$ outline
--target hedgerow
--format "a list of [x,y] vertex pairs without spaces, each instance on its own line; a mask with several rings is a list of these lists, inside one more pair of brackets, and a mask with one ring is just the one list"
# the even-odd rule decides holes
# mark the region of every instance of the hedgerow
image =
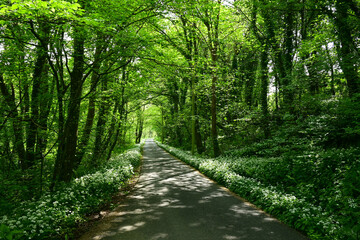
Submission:
[[[188,164],[192,166],[209,177],[233,191],[267,212],[275,216],[280,220],[307,234],[312,239],[332,239],[344,240],[357,239],[359,218],[359,201],[348,195],[346,196],[343,189],[338,186],[333,186],[332,190],[324,191],[317,197],[331,199],[327,204],[319,204],[324,202],[314,202],[314,196],[309,196],[313,191],[301,191],[305,188],[312,188],[310,181],[304,181],[304,186],[297,191],[288,191],[289,189],[294,190],[294,188],[285,187],[292,185],[295,179],[290,176],[292,170],[286,167],[287,161],[281,158],[262,158],[258,159],[254,158],[239,158],[227,156],[214,159],[194,156],[187,152],[163,144],[157,143],[161,147]],[[341,185],[347,183],[340,177],[333,179],[329,178],[329,175],[324,174],[319,176],[320,180],[313,180],[313,182],[336,181]],[[306,166],[301,173],[297,166],[293,167],[297,173],[310,176],[315,172],[305,172],[311,170],[310,165],[318,170],[320,162]],[[291,163],[300,165],[299,161],[308,162],[309,155],[304,159],[299,159]],[[351,164],[358,164],[360,161],[355,161]],[[325,195],[334,193],[335,196]],[[346,171],[342,168],[337,171]],[[289,179],[283,181],[281,184],[281,179]]]
[[68,184],[62,185],[53,192],[46,193],[37,200],[31,201],[24,201],[13,211],[11,215],[6,215],[0,218],[0,239],[56,239],[71,233],[74,227],[80,222],[85,220],[85,215],[95,211],[104,203],[110,200],[112,195],[134,174],[134,170],[140,163],[140,147],[136,147],[114,157],[97,171],[75,179]]

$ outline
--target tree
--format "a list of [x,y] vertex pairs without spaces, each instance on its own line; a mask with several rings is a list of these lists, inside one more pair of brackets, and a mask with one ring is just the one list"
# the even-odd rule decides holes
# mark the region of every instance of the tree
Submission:
[[[349,15],[349,11],[351,10],[358,14],[359,12],[359,8],[354,1],[339,0],[335,2],[336,11],[334,17],[331,12],[331,16],[334,20],[337,32],[337,35],[339,43],[338,52],[339,58],[339,62],[342,69],[347,82],[349,94],[351,96],[358,94],[360,90],[359,65],[358,48],[350,26],[351,18],[353,18]],[[358,19],[355,20],[358,21]]]

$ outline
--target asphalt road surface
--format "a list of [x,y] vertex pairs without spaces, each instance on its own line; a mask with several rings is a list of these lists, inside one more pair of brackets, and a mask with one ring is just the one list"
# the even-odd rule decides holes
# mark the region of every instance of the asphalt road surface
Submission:
[[239,239],[250,240],[302,240],[307,239],[301,234],[251,206],[210,180],[167,153],[157,146],[155,142],[147,140],[144,148],[144,152],[142,173],[133,193],[128,196],[124,203],[97,224],[93,229],[82,236],[81,240],[97,239],[130,240],[152,240],[159,239],[182,240],[219,240],[224,239],[235,240]]

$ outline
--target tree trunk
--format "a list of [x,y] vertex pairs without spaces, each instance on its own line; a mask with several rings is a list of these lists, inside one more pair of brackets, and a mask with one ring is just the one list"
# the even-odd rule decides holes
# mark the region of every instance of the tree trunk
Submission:
[[[95,141],[93,151],[93,155],[91,163],[92,163],[93,167],[97,167],[100,162],[100,157],[102,150],[105,146],[103,146],[103,142],[106,122],[107,122],[107,114],[109,110],[109,107],[106,99],[103,99],[100,103],[98,117],[95,133]],[[101,91],[105,91],[108,89],[107,78],[104,78],[102,82],[102,86]]]
[[329,50],[326,44],[326,52],[328,60],[330,70],[331,80],[330,84],[331,86],[331,92],[332,96],[335,96],[336,92],[335,94],[335,79],[334,66],[332,58]]
[[81,139],[79,142],[79,146],[77,156],[77,160],[75,164],[75,169],[79,166],[85,153],[87,147],[90,139],[90,135],[93,127],[93,122],[94,122],[96,106],[95,107],[96,93],[96,87],[99,81],[100,77],[98,73],[100,69],[101,62],[100,61],[100,55],[102,51],[101,41],[103,40],[99,39],[98,39],[96,43],[96,46],[94,58],[94,62],[91,79],[91,84],[90,91],[93,91],[89,97],[87,116],[85,125]]
[[359,57],[354,53],[357,52],[357,48],[355,45],[353,37],[351,35],[351,28],[348,21],[349,20],[348,15],[349,6],[352,1],[344,0],[338,0],[335,4],[336,9],[335,24],[337,28],[338,38],[341,45],[338,49],[339,59],[340,65],[346,79],[349,93],[350,97],[354,96],[355,94],[359,93],[360,87],[360,82],[358,68]]
[[[211,129],[212,137],[213,151],[214,157],[216,157],[220,155],[220,150],[218,140],[217,123],[217,119],[216,94],[216,85],[218,77],[215,69],[213,69],[212,83],[211,88]],[[216,52],[213,57],[213,60],[215,64],[217,60]],[[216,69],[216,64],[212,66]]]
[[214,157],[218,157],[220,154],[220,149],[218,141],[217,122],[217,106],[216,87],[218,79],[218,59],[219,37],[219,23],[221,4],[221,0],[218,0],[215,5],[216,17],[210,25],[211,19],[206,19],[204,23],[207,28],[207,33],[209,41],[210,51],[212,63],[211,66],[212,79],[211,90],[211,133],[213,148],[213,153]]
[[141,138],[143,133],[143,127],[144,121],[143,114],[143,110],[140,108],[138,111],[137,121],[136,134],[136,138],[135,143],[138,144],[141,142]]
[[106,159],[107,161],[111,158],[112,152],[116,145],[118,141],[120,133],[121,133],[121,121],[119,121],[116,131],[115,136],[112,142],[109,147],[108,153]]
[[192,76],[191,79],[191,140],[191,154],[194,155],[195,151],[196,138],[195,123],[195,103],[195,76]]
[[112,152],[116,145],[119,139],[119,135],[121,141],[121,136],[123,125],[122,123],[127,121],[124,119],[125,107],[126,103],[125,96],[125,87],[127,83],[127,78],[126,69],[125,65],[122,70],[122,80],[121,97],[121,101],[120,105],[118,109],[119,115],[119,120],[115,135],[114,139],[110,146],[106,160],[107,159],[108,161],[111,157]]
[[165,137],[165,125],[164,121],[165,123],[164,118],[164,110],[161,106],[161,131],[162,129],[161,134],[161,143],[165,144],[164,143]]
[[195,127],[194,132],[195,130],[195,138],[197,151],[200,155],[201,154],[205,151],[204,147],[202,143],[202,139],[200,131],[200,125],[198,117],[199,116],[196,101],[196,95],[195,98],[195,102],[194,106],[195,112],[195,123],[194,121],[195,126],[193,127]]
[[268,90],[268,67],[267,69],[268,61],[268,49],[264,49],[261,53],[260,64],[261,70],[260,68],[261,74],[261,105],[263,122],[262,122],[265,138],[269,138],[270,134],[269,123],[269,119],[268,102],[267,98]]
[[[118,117],[116,115],[119,110],[119,104],[120,103],[116,102],[113,110],[112,119],[110,126],[108,127],[108,131],[107,136],[103,141],[101,144],[101,149],[102,149],[99,153],[99,155],[98,159],[107,160],[110,158],[112,151],[116,144],[118,139],[120,129],[116,127],[117,123],[119,127],[121,127],[120,122],[121,124],[121,121],[117,122]],[[105,152],[108,151],[107,153]]]
[[43,84],[44,84],[44,80],[45,76],[44,71],[47,56],[45,50],[48,47],[39,45],[37,48],[37,59],[35,65],[33,76],[33,81],[31,99],[31,116],[27,132],[28,134],[26,144],[26,164],[29,168],[35,164],[35,155],[39,155],[41,153],[35,153],[36,142],[39,129],[39,120],[40,104],[43,99],[41,99],[42,92],[40,92]]
[[23,141],[23,129],[19,119],[17,107],[15,103],[15,97],[11,94],[10,94],[4,81],[3,75],[0,72],[0,88],[1,92],[4,97],[6,103],[11,114],[13,131],[14,133],[14,149],[16,150],[22,170],[24,170],[28,168],[28,166],[25,160],[26,155],[24,146]]
[[48,71],[50,70],[46,66],[45,73],[47,79],[43,83],[41,88],[41,92],[43,93],[42,97],[42,101],[40,103],[40,111],[38,123],[39,123],[39,127],[37,135],[36,150],[37,156],[36,154],[36,159],[43,159],[44,152],[46,149],[48,141],[48,119],[50,114],[51,106],[53,101],[54,83],[50,85],[49,86]]
[[72,177],[74,168],[74,164],[76,161],[76,154],[78,134],[78,129],[80,113],[80,109],[82,89],[83,80],[84,64],[84,44],[85,40],[83,35],[82,37],[81,29],[74,28],[75,35],[74,38],[74,51],[73,55],[74,63],[73,69],[70,75],[70,96],[67,113],[67,118],[64,127],[63,135],[60,140],[58,152],[59,151],[57,162],[59,161],[58,165],[55,165],[59,168],[54,170],[54,179],[57,181],[62,181],[69,182]]
[[[292,71],[292,63],[293,43],[294,33],[293,24],[294,20],[293,19],[293,12],[287,11],[284,18],[286,27],[285,29],[284,50],[283,61],[284,59],[283,65],[283,69],[281,69],[281,74],[280,74],[282,82],[283,98],[284,105],[285,109],[292,113],[294,109],[293,103],[294,99],[294,93],[292,85],[291,87],[292,79],[291,75]],[[291,3],[289,7],[291,10]],[[281,58],[281,56],[278,57]]]

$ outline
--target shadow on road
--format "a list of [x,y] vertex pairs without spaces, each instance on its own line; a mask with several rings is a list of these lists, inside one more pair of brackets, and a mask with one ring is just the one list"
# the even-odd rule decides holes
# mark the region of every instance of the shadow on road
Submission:
[[254,239],[258,240],[263,239],[290,240],[306,239],[302,235],[243,202],[204,177],[197,172],[172,157],[159,148],[153,141],[147,141],[145,146],[143,171],[136,188],[123,205],[120,206],[113,212],[92,231],[84,235],[81,239],[94,239],[143,240],[168,239],[176,240],[225,239]]

